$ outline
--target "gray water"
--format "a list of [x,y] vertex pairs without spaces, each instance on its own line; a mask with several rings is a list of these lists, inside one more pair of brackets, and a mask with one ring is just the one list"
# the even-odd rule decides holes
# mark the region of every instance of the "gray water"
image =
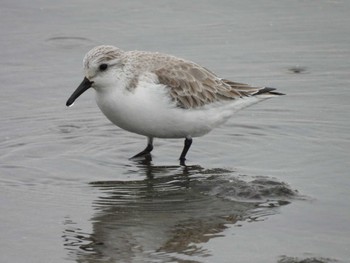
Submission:
[[[0,262],[325,262],[350,262],[350,176],[350,73],[350,2],[345,0],[293,1],[93,1],[6,1],[1,2],[0,17],[0,78],[1,82],[0,105]],[[146,141],[143,137],[125,132],[109,123],[96,107],[92,90],[81,96],[72,108],[65,108],[65,101],[82,80],[82,58],[89,49],[100,44],[112,44],[126,50],[134,49],[165,52],[189,59],[201,64],[227,79],[251,84],[275,87],[288,95],[266,101],[240,112],[227,123],[206,136],[195,139],[188,155],[187,167],[180,166],[177,159],[182,149],[183,140],[156,140],[151,159],[132,161],[127,158],[144,148]]]

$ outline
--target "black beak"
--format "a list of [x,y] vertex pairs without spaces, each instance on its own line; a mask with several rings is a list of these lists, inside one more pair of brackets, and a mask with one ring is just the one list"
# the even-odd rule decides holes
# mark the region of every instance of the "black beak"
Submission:
[[88,89],[90,88],[93,83],[93,82],[88,79],[85,77],[81,84],[78,87],[73,93],[67,101],[66,104],[66,106],[71,106],[78,97],[82,94]]

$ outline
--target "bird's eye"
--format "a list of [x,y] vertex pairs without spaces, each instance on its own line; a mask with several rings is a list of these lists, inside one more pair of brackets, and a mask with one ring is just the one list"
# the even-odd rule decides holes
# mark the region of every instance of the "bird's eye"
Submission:
[[108,68],[108,64],[104,64],[106,63],[102,64],[99,66],[100,71],[104,71]]

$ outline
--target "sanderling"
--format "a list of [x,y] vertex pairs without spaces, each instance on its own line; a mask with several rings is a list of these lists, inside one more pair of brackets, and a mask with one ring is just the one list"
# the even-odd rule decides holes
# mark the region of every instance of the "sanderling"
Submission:
[[184,163],[186,155],[192,143],[192,137],[202,136],[226,121],[237,111],[265,99],[283,94],[276,92],[274,88],[264,87],[256,87],[220,78],[209,70],[193,62],[173,56],[154,52],[136,51],[124,51],[114,46],[102,45],[91,49],[85,56],[83,62],[85,78],[65,104],[70,107],[80,95],[91,87],[95,89],[96,101],[99,108],[110,121],[121,128],[147,137],[147,146],[144,150],[132,157],[134,158],[149,154],[153,149],[153,138],[186,138],[180,158],[180,162]]

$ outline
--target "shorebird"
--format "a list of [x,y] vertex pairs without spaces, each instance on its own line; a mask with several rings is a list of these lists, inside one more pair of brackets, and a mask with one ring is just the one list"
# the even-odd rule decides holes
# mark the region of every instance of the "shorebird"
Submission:
[[116,47],[108,45],[102,45],[92,49],[84,56],[83,63],[85,76],[83,81],[66,102],[66,106],[71,106],[77,98],[89,88],[93,88],[96,92],[96,101],[99,108],[111,122],[123,129],[147,137],[147,145],[145,149],[131,158],[136,158],[149,154],[153,149],[153,138],[185,138],[183,149],[180,156],[180,163],[185,163],[186,155],[192,143],[192,138],[205,135],[213,129],[227,121],[234,113],[241,109],[268,98],[283,95],[273,88],[265,87],[256,87],[224,79],[219,77],[211,71],[191,61],[166,54],[156,52],[136,51],[124,51]]

